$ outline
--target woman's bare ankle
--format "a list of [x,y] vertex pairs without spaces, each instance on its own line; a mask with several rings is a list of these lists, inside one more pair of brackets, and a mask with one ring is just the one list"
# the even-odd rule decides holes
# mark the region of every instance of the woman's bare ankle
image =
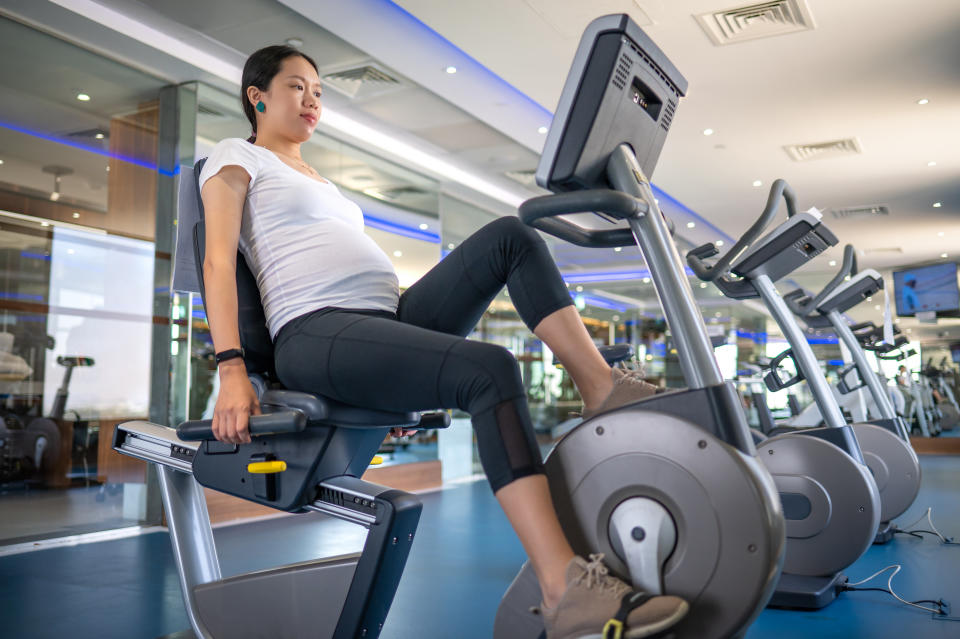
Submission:
[[566,586],[564,583],[561,587],[554,586],[542,593],[542,602],[544,606],[552,610],[556,608],[563,596],[566,590]]
[[581,389],[581,395],[586,409],[593,409],[600,405],[609,396],[613,389],[613,381],[610,368],[608,367],[605,373],[598,375],[592,384]]

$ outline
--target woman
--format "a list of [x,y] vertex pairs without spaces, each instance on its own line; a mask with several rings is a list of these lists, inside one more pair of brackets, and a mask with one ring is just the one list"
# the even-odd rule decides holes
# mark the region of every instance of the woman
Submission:
[[[401,295],[390,260],[364,232],[361,210],[301,159],[300,145],[311,137],[321,111],[321,89],[316,63],[291,47],[271,46],[252,53],[243,70],[241,99],[254,133],[250,139],[229,138],[217,144],[199,176],[207,229],[203,273],[211,332],[217,352],[239,348],[235,258],[239,247],[256,277],[275,350],[277,376],[287,388],[315,392],[358,407],[398,411],[459,407],[471,415],[483,467],[496,497],[527,552],[543,591],[542,613],[549,639],[595,638],[631,592],[630,587],[609,575],[600,555],[588,562],[574,555],[557,521],[534,435],[516,360],[500,346],[465,339],[504,284],[525,324],[560,358],[584,398],[586,416],[647,396],[653,387],[605,363],[586,331],[543,240],[516,218],[500,218],[475,233]],[[212,427],[221,442],[249,443],[248,417],[260,410],[242,360],[236,357],[219,363],[220,387]],[[689,607],[678,597],[634,598],[624,637],[644,637],[676,624]]]

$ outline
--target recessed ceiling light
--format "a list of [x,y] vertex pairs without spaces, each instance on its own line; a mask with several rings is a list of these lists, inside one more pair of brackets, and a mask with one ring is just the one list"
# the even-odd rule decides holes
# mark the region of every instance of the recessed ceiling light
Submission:
[[872,301],[872,296],[868,296],[866,299],[867,302]]
[[429,225],[425,223],[423,223],[419,225],[420,230],[427,230],[429,227]]
[[620,252],[622,251],[622,247],[615,247],[614,250],[616,252]]
[[82,93],[80,93],[76,96],[79,101],[88,101],[91,99],[89,95]]
[[829,266],[836,266],[837,263],[836,260],[833,260],[829,261]]
[[703,135],[708,136],[712,135],[714,132],[715,131],[711,128],[708,128],[703,130]]
[[762,185],[762,181],[760,180],[756,180],[752,182],[753,187],[761,187]]
[[716,247],[720,247],[724,246],[724,242],[723,240],[719,240],[715,242]]
[[448,74],[453,74],[457,73],[457,69],[456,67],[451,65],[452,66],[447,66],[444,71]]
[[447,245],[448,249],[452,249],[451,250],[455,248],[455,245],[452,243],[450,243]]
[[80,217],[80,214],[77,212],[73,212],[72,216],[75,220],[76,219]]
[[707,288],[707,283],[703,282],[701,282],[699,286],[700,286],[701,289],[703,289]]
[[918,105],[925,105],[929,103],[929,99],[923,98],[921,100],[920,98],[917,102]]
[[43,227],[47,227],[51,225],[47,222],[41,222],[41,226]]
[[105,137],[103,133],[97,133],[95,136],[96,139],[101,140]]
[[71,248],[67,251],[70,255],[75,254],[75,250]]
[[538,133],[542,134],[546,134],[548,132],[548,128],[546,126],[542,126],[538,128]]
[[940,208],[942,207],[942,203],[940,202],[936,202],[931,205],[935,208]]
[[618,315],[613,315],[612,318],[613,321],[618,321],[620,320],[620,316]]
[[945,232],[942,231],[937,233],[938,237],[944,237],[945,233]]
[[946,253],[942,253],[940,257],[943,258],[947,258],[948,256],[948,254]]
[[0,160],[0,165],[4,164],[3,163],[3,160]]
[[717,318],[720,318],[722,315],[722,313],[718,311],[719,312],[715,312],[714,316]]
[[689,222],[685,225],[690,229],[695,228],[696,225],[695,222]]
[[576,288],[577,293],[578,292],[582,292],[583,291],[583,287],[578,285]]
[[932,167],[937,165],[936,161],[929,161],[927,164],[928,167]]
[[292,37],[285,40],[285,43],[289,46],[297,48],[301,47],[304,43],[302,39],[294,37]]
[[874,309],[878,311],[881,310],[881,306],[879,305],[875,305]]
[[402,251],[398,250],[395,250],[392,254],[396,257],[402,257]]
[[644,277],[642,280],[643,283],[649,283],[651,282],[651,278],[649,277]]

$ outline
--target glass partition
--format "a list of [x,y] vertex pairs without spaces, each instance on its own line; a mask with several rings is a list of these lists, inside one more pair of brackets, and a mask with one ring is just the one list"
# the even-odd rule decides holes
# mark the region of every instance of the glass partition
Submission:
[[155,515],[147,512],[147,471],[144,463],[114,454],[109,445],[117,422],[150,417],[152,364],[166,368],[166,361],[152,361],[152,330],[166,323],[166,309],[154,310],[155,229],[160,203],[162,171],[158,166],[163,81],[13,21],[0,18],[0,90],[3,94],[0,129],[0,361],[0,545],[150,522]]

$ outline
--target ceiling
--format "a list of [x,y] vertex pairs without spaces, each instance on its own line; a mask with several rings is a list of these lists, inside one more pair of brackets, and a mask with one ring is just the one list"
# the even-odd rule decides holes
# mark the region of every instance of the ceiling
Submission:
[[[529,194],[538,190],[508,181],[504,173],[534,169],[543,135],[534,134],[529,122],[554,109],[582,30],[591,19],[604,13],[629,12],[691,82],[653,177],[656,184],[706,221],[679,233],[686,247],[720,238],[711,225],[733,238],[744,230],[761,210],[771,181],[785,177],[797,190],[802,208],[828,209],[875,204],[887,206],[889,214],[836,219],[827,211],[823,219],[840,239],[840,245],[796,274],[795,282],[814,290],[825,284],[845,242],[855,241],[862,265],[887,272],[896,266],[960,258],[960,157],[951,133],[960,126],[960,3],[927,0],[904,3],[893,0],[807,0],[817,27],[808,31],[723,46],[714,45],[692,16],[737,5],[728,0],[593,0],[589,3],[553,0],[398,0],[309,1],[231,0],[140,2],[133,0],[100,0],[101,4],[154,20],[151,24],[181,35],[192,30],[197,41],[240,63],[254,49],[298,36],[324,73],[374,61],[400,80],[395,90],[353,100],[328,90],[324,100],[409,136],[425,148]],[[506,83],[502,87],[476,75],[458,72],[456,89],[440,90],[441,58],[425,70],[422,58],[403,53],[423,43],[392,37],[382,15],[398,6]],[[578,252],[560,246],[557,259],[572,269],[627,270],[641,266],[635,250]],[[781,147],[856,137],[863,153],[848,157],[794,162]],[[196,79],[155,52],[152,60],[141,54],[136,65],[154,63],[168,82]],[[960,321],[942,320],[940,326],[924,328],[907,319],[901,323],[927,339],[954,339],[940,335],[951,328],[960,336]],[[655,303],[641,282],[590,287]],[[849,315],[858,320],[881,318],[874,307],[866,303]],[[715,292],[695,286],[696,295],[712,305]],[[503,207],[487,201],[488,208],[504,213]],[[395,55],[372,55],[393,48]]]
[[[583,28],[597,15],[625,12],[631,15],[680,69],[690,83],[653,178],[659,186],[732,236],[738,236],[762,209],[770,182],[783,176],[798,192],[801,208],[830,209],[877,204],[888,207],[890,214],[836,219],[828,212],[824,219],[841,243],[797,274],[797,281],[815,290],[827,282],[830,260],[840,260],[844,242],[855,243],[861,266],[886,271],[899,266],[960,258],[960,158],[954,133],[960,126],[960,3],[931,0],[904,3],[893,0],[808,0],[816,26],[813,30],[719,46],[713,44],[693,16],[751,3],[722,0],[594,0],[588,3],[547,0],[460,0],[454,3],[431,0],[398,0],[401,6],[542,105],[554,109]],[[817,143],[856,136],[864,152],[854,156],[794,162],[782,148],[787,145]],[[912,320],[902,322],[931,340],[953,327],[955,339],[960,333],[957,321],[942,320],[939,327],[921,327]],[[867,303],[849,314],[858,319],[879,319],[879,311]],[[707,229],[685,233],[697,243],[716,239]]]

